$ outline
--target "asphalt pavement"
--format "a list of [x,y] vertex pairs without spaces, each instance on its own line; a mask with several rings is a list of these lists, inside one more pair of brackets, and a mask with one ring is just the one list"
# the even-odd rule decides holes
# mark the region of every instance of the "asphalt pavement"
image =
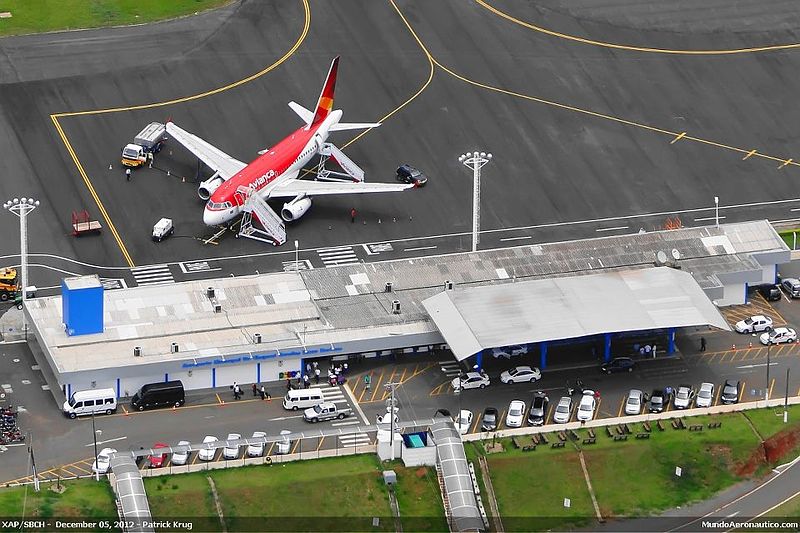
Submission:
[[[735,49],[797,40],[788,3],[782,2],[765,13],[752,0],[737,2],[737,32],[720,34],[713,9],[691,5],[677,11],[619,3],[541,8],[503,0],[485,6],[476,2],[309,2],[309,11],[301,1],[276,3],[243,1],[215,11],[160,24],[2,39],[8,71],[1,86],[0,128],[8,142],[1,193],[8,197],[32,195],[44,203],[29,219],[36,260],[30,274],[36,286],[55,286],[63,274],[93,272],[132,286],[140,281],[127,264],[163,266],[175,280],[289,269],[294,253],[224,234],[205,244],[215,233],[202,225],[196,162],[184,149],[171,145],[158,156],[154,167],[135,172],[132,182],[125,182],[118,159],[120,149],[147,122],[169,118],[245,162],[299,125],[286,103],[293,100],[312,106],[331,56],[342,55],[336,103],[351,121],[386,120],[347,148],[348,154],[366,170],[368,180],[391,181],[398,162],[409,162],[425,170],[431,178],[426,188],[392,195],[320,199],[300,222],[288,225],[289,240],[299,240],[304,267],[325,267],[330,248],[342,248],[354,263],[469,250],[471,173],[456,160],[460,152],[476,149],[494,152],[495,158],[482,172],[482,247],[509,246],[657,229],[676,216],[686,225],[706,225],[713,217],[713,197],[720,196],[722,221],[790,218],[799,201],[794,190],[796,167],[791,158],[795,109],[781,104],[797,92],[796,80],[781,73],[795,71],[796,55],[791,49],[748,53],[700,55],[680,52]],[[102,235],[77,239],[69,235],[71,211],[85,208],[105,226]],[[604,42],[663,48],[677,53],[648,52],[584,43],[540,31],[530,26]],[[151,227],[163,215],[175,219],[176,237],[162,243],[150,242]],[[19,244],[14,237],[0,243],[2,261],[14,265]],[[339,133],[333,141],[344,147],[352,137]],[[358,209],[357,224],[349,223],[350,208]],[[777,160],[746,155],[753,149]]]

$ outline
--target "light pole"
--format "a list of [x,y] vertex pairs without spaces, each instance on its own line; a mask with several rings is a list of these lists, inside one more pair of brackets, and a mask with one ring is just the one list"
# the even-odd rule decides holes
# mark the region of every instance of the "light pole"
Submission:
[[492,153],[478,152],[476,151],[471,154],[466,153],[459,156],[459,161],[467,167],[473,169],[473,219],[472,242],[472,251],[476,252],[479,241],[480,211],[480,190],[481,168],[492,159]]
[[767,354],[766,377],[765,400],[765,408],[769,405],[766,403],[769,399],[770,375],[770,352],[771,342],[767,344]]
[[299,273],[299,242],[298,240],[294,240],[295,254],[295,271]]
[[387,410],[390,420],[390,458],[393,462],[395,459],[394,439],[395,427],[395,423],[394,421],[396,409],[395,390],[398,383],[394,382],[391,382],[384,385],[384,388],[389,390],[391,394],[389,402],[389,407]]
[[[37,207],[40,205],[40,202],[31,198],[22,197],[21,199],[15,198],[4,203],[3,207],[19,217],[20,221],[20,284],[21,288],[23,309],[24,309],[27,296],[26,293],[26,287],[29,282],[27,272],[27,231],[26,216]],[[27,335],[27,328],[25,316],[23,311],[23,328]]]
[[97,430],[95,426],[95,415],[93,410],[92,413],[92,427],[93,433],[94,453],[95,459],[94,463],[96,480],[99,481],[99,471],[98,464],[97,435],[102,433],[102,430]]
[[719,225],[719,197],[715,195],[714,199],[715,205],[715,218],[716,226],[718,229]]

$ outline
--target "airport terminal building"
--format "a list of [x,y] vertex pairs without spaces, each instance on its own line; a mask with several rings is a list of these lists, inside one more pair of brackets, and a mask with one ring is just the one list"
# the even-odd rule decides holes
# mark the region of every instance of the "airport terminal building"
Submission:
[[[663,353],[671,351],[676,328],[691,326],[728,327],[716,307],[746,302],[748,285],[776,281],[777,265],[790,261],[790,250],[766,220],[709,227],[691,228],[374,263],[102,291],[84,302],[83,295],[97,290],[96,277],[65,279],[62,295],[28,300],[25,312],[31,326],[33,350],[51,370],[45,373],[64,394],[96,387],[113,387],[120,397],[131,395],[144,383],[181,379],[187,389],[219,387],[234,383],[269,382],[298,376],[308,360],[425,352],[448,345],[458,360],[477,357],[491,347],[523,344],[536,353],[542,368],[548,364],[548,344],[598,337],[605,346],[604,358],[614,355],[614,336],[653,330],[663,332],[670,340]],[[96,320],[87,333],[79,331],[86,320]]]

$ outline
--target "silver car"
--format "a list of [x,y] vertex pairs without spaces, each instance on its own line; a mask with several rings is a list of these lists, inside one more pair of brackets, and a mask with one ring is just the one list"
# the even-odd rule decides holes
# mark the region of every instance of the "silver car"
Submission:
[[706,382],[701,384],[695,402],[696,407],[709,407],[712,405],[714,397],[714,384]]
[[644,396],[642,391],[637,389],[633,389],[629,391],[625,404],[625,415],[637,415],[641,413],[643,402],[644,404]]
[[572,405],[572,398],[568,396],[564,396],[560,398],[560,399],[555,409],[553,417],[554,422],[559,423],[568,423],[570,419],[571,415]]

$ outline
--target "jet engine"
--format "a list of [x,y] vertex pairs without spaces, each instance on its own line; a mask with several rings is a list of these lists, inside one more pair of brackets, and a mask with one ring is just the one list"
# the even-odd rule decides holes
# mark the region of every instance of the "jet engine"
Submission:
[[210,197],[216,190],[224,181],[218,174],[213,174],[210,178],[206,180],[201,182],[198,188],[198,195],[202,200],[207,201]]
[[300,195],[291,201],[292,202],[285,203],[281,211],[281,216],[285,221],[290,222],[298,219],[304,215],[311,206],[312,203],[311,198],[309,198],[304,195]]

